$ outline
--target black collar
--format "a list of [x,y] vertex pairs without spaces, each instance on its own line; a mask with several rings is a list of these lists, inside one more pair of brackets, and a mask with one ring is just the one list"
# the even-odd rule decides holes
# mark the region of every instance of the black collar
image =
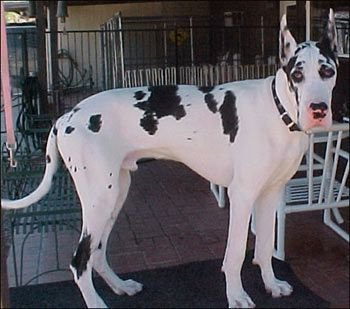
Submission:
[[292,131],[302,131],[298,125],[292,120],[288,113],[283,106],[280,101],[276,92],[276,88],[275,83],[276,83],[275,78],[274,78],[271,85],[273,97],[277,108],[280,114],[280,116],[283,121],[292,133]]

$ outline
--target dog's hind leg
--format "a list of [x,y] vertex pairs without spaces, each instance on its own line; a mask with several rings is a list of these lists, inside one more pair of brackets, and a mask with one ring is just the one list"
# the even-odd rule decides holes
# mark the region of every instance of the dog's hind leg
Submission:
[[94,264],[93,267],[97,272],[106,282],[116,294],[121,295],[126,294],[130,296],[134,295],[142,290],[142,284],[139,283],[130,279],[128,280],[123,280],[117,276],[113,270],[110,267],[106,258],[106,254],[108,238],[117,217],[126,199],[128,191],[130,184],[130,175],[129,170],[121,169],[119,175],[119,192],[117,200],[111,217],[108,221],[106,225],[100,242],[98,248],[99,250],[95,251],[93,259]]
[[264,192],[257,201],[255,209],[256,235],[256,240],[255,253],[253,263],[260,265],[262,276],[266,290],[271,293],[273,297],[289,296],[293,290],[291,286],[287,282],[279,280],[275,277],[272,265],[272,256],[274,244],[276,208],[282,200],[284,187],[280,188],[274,188]]
[[73,256],[71,267],[75,281],[81,292],[88,307],[106,307],[106,305],[97,293],[94,287],[92,279],[92,269],[95,267],[106,280],[116,293],[121,294],[126,293],[131,295],[141,290],[142,285],[131,281],[124,281],[117,277],[109,267],[105,259],[105,253],[106,245],[109,233],[124,201],[126,197],[130,181],[128,171],[123,171],[119,174],[110,169],[114,166],[118,166],[116,161],[100,159],[100,164],[86,164],[86,170],[78,168],[76,173],[72,174],[82,205],[82,214],[83,220],[82,233],[78,247]]

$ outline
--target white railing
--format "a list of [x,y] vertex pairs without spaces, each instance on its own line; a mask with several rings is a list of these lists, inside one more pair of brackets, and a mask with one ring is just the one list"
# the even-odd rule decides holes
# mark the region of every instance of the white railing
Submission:
[[[310,137],[308,153],[306,154],[304,163],[300,166],[299,171],[306,171],[302,176],[295,177],[289,181],[286,187],[284,202],[277,211],[277,234],[275,256],[283,260],[285,256],[285,219],[287,214],[308,211],[324,210],[323,218],[323,222],[332,229],[345,240],[349,243],[349,231],[342,227],[343,219],[338,209],[344,207],[349,207],[349,150],[348,146],[349,130],[349,123],[343,123],[341,124],[334,124],[328,131],[317,128],[311,131]],[[317,146],[323,143],[323,147]],[[316,151],[315,148],[321,148]]]
[[191,84],[200,86],[215,85],[238,80],[253,79],[264,78],[276,73],[278,66],[274,64],[239,65],[218,64],[216,65],[182,66],[177,69],[176,67],[155,68],[151,68],[132,70],[126,70],[125,72],[123,84],[127,87],[147,86],[154,85],[185,84]]

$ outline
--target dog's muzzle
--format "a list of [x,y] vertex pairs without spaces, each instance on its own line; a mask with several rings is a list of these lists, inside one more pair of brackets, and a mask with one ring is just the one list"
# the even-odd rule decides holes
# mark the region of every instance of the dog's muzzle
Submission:
[[305,131],[306,130],[316,126],[328,128],[331,125],[332,117],[330,109],[327,103],[323,102],[313,102],[311,103],[310,103],[307,109],[307,120],[303,127]]
[[309,112],[311,112],[313,117],[313,119],[317,120],[317,119],[321,120],[325,118],[327,116],[328,110],[328,106],[326,103],[322,102],[320,103],[311,103],[309,108],[310,108]]

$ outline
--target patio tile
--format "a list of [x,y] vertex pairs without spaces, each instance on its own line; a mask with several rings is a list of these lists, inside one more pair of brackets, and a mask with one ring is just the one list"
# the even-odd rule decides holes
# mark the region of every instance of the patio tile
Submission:
[[[219,208],[209,190],[209,183],[180,163],[164,161],[149,161],[139,164],[139,171],[132,174],[132,182],[127,200],[110,235],[107,252],[111,267],[120,274],[147,269],[172,266],[188,262],[223,258],[226,246],[229,208]],[[287,260],[298,277],[317,294],[332,302],[330,307],[349,308],[349,259],[348,244],[323,224],[321,211],[311,213],[288,215],[286,221],[286,252]],[[58,233],[60,261],[67,267],[79,240],[79,233],[63,231]],[[29,237],[24,254],[25,269],[24,279],[29,280],[35,273],[40,234],[36,233]],[[46,270],[54,264],[54,254],[53,232],[43,234],[42,264],[41,269]],[[51,282],[72,278],[70,273],[57,273],[42,276],[39,282]],[[8,260],[10,285],[14,286],[14,273],[12,265],[11,251]],[[249,233],[247,249],[254,248],[255,237]],[[16,247],[18,251],[23,235],[16,235]],[[349,210],[342,210],[347,225],[349,221]]]

